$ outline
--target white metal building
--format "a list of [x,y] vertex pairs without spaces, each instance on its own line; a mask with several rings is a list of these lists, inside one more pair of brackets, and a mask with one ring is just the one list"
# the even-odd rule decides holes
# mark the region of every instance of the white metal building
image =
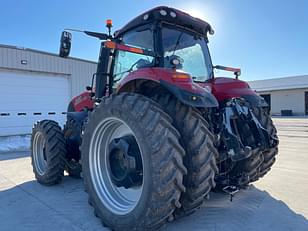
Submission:
[[40,51],[4,45],[0,45],[0,136],[27,134],[31,133],[31,129],[35,121],[45,119],[52,119],[58,121],[62,125],[65,120],[65,114],[69,100],[74,96],[85,90],[85,87],[91,83],[91,78],[96,69],[96,63],[84,60],[73,58],[61,58],[55,54],[48,53]]
[[266,101],[270,104],[271,108],[271,113],[274,115],[281,115],[282,110],[291,110],[293,115],[308,115],[308,75],[302,75],[304,76],[299,76],[279,78],[262,80],[258,80],[249,82],[251,88],[257,91],[260,95],[264,97]]
[[[31,129],[35,121],[45,119],[52,119],[58,121],[61,125],[65,120],[65,114],[69,100],[74,96],[85,90],[85,86],[90,84],[92,75],[96,70],[96,63],[75,58],[60,58],[58,55],[40,51],[4,45],[0,45],[0,136],[27,134],[31,133]],[[281,110],[292,110],[293,115],[308,115],[308,75],[300,76],[263,80],[251,81],[250,86],[263,96],[270,103],[272,114],[281,114]]]

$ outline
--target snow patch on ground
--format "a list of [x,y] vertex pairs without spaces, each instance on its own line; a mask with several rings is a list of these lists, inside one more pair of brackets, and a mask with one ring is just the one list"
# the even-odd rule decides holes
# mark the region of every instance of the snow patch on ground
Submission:
[[0,137],[0,153],[16,151],[26,151],[30,149],[31,137],[30,135],[22,135],[20,136],[16,136]]

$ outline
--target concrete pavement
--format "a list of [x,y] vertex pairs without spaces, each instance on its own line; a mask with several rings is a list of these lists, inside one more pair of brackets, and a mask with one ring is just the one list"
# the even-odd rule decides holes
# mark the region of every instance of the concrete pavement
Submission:
[[[262,179],[245,190],[240,191],[231,203],[227,195],[212,192],[211,197],[199,211],[192,215],[169,224],[164,229],[170,231],[207,230],[211,231],[226,230],[250,230],[254,231],[261,230],[292,230],[296,231],[303,230],[308,231],[308,119],[289,119],[277,118],[275,121],[280,139],[280,149],[278,159],[271,172]],[[93,214],[93,209],[87,204],[87,195],[84,191],[82,180],[77,180],[65,176],[62,184],[50,187],[43,187],[35,181],[30,162],[29,153],[25,152],[0,154],[0,231],[23,230],[42,230],[47,231],[76,230],[80,231],[109,230],[101,225],[100,221]]]

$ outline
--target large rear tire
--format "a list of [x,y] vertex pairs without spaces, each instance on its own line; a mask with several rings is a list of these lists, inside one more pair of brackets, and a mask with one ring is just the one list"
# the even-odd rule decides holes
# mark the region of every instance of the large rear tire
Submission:
[[[88,122],[85,127],[81,149],[82,157],[83,176],[90,203],[94,207],[95,213],[105,225],[114,230],[156,230],[172,217],[174,210],[181,205],[179,201],[181,193],[186,189],[182,183],[184,174],[188,173],[182,162],[185,152],[179,143],[179,132],[172,126],[170,117],[162,111],[157,103],[141,95],[130,93],[123,93],[103,98],[99,106],[90,114]],[[127,185],[124,187],[113,181],[115,172],[112,170],[120,168],[114,161],[112,147],[114,140],[118,142],[128,136],[133,137],[138,146],[135,150],[135,160],[140,159],[135,166],[138,171],[139,180],[131,187]]]
[[166,93],[167,94],[158,94],[153,97],[154,100],[159,103],[162,107],[173,119],[173,124],[180,133],[181,135],[180,141],[186,152],[186,156],[184,158],[184,164],[187,169],[188,174],[184,176],[184,186],[186,187],[186,191],[182,193],[180,200],[182,207],[177,209],[174,214],[177,216],[182,216],[191,214],[202,205],[205,197],[207,196],[211,189],[215,187],[215,180],[214,182],[215,175],[218,171],[216,164],[216,157],[218,157],[218,153],[213,144],[214,137],[208,128],[208,124],[204,118],[195,109],[183,104],[170,94]]
[[[252,181],[255,181],[264,176],[269,172],[272,166],[275,162],[276,160],[276,156],[278,153],[278,141],[276,146],[263,151],[262,155],[264,160],[260,166],[258,173],[258,175],[256,178],[252,178]],[[275,127],[271,118],[270,115],[267,110],[263,108],[258,108],[256,107],[252,109],[255,115],[263,127],[267,129],[268,130],[270,135],[275,138],[278,139],[276,126]]]
[[53,185],[61,182],[63,174],[64,168],[64,160],[66,153],[65,140],[61,128],[55,121],[48,120],[44,120],[39,122],[34,125],[32,133],[31,146],[31,156],[33,171],[38,182],[44,185]]

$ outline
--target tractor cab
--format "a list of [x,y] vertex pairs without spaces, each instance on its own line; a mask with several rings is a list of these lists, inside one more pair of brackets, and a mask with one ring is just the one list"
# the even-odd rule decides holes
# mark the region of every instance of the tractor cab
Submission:
[[[140,92],[140,89],[146,91],[154,85],[161,87],[176,96],[182,103],[196,107],[217,107],[218,103],[216,99],[210,91],[213,84],[209,81],[214,78],[213,69],[216,68],[234,72],[237,77],[240,73],[239,69],[220,66],[213,66],[207,44],[208,42],[208,34],[214,34],[212,27],[207,22],[170,7],[161,6],[148,11],[133,19],[122,28],[111,35],[112,22],[107,19],[108,34],[86,31],[82,31],[87,34],[102,40],[95,81],[95,97],[98,101],[104,96],[109,95],[115,92],[131,91]],[[62,33],[60,52],[60,56],[67,57],[69,52],[71,36],[67,31]],[[91,87],[93,89],[94,81]]]
[[[144,49],[153,52],[155,56],[131,53],[124,51],[119,51],[115,56],[116,59],[114,69],[115,81],[121,80],[131,72],[143,68],[152,68],[156,67],[163,68],[172,69],[190,74],[195,81],[202,82],[212,77],[213,73],[212,63],[207,45],[206,37],[194,34],[191,32],[184,29],[180,29],[175,26],[166,25],[162,24],[159,28],[159,32],[160,36],[155,36],[155,33],[151,28],[135,29],[126,33],[121,37],[121,41],[125,44]],[[158,44],[157,47],[153,44]]]
[[[182,81],[191,82],[185,86],[178,86],[182,89],[194,92],[199,95],[204,93],[202,89],[192,87],[192,80],[196,82],[203,82],[213,77],[213,67],[207,45],[208,41],[208,34],[214,34],[213,30],[207,22],[191,16],[181,11],[163,6],[157,7],[142,14],[132,20],[111,36],[110,30],[112,25],[109,19],[107,23],[109,34],[86,31],[82,31],[88,35],[96,37],[103,41],[101,46],[95,82],[96,88],[96,98],[98,99],[119,90],[130,81],[134,81],[134,79],[151,78],[151,80],[159,84],[163,81],[170,85],[176,85],[177,80]],[[68,57],[71,39],[71,35],[66,31],[62,33],[60,52],[60,56]],[[196,98],[198,102],[195,106],[201,105],[203,100],[199,97],[191,94],[188,98]],[[207,106],[218,106],[213,97]],[[181,96],[183,102],[185,97]]]
[[116,55],[116,60],[114,70],[115,79],[119,80],[125,77],[130,72],[141,68],[156,67],[179,70],[190,74],[195,81],[204,81],[212,77],[213,73],[212,63],[207,45],[208,39],[207,37],[208,33],[213,33],[211,26],[206,22],[175,9],[166,7],[157,7],[135,18],[121,29],[115,33],[115,38],[124,44],[140,48],[152,53],[154,56],[146,56],[139,54],[129,54],[124,51],[119,51]]

